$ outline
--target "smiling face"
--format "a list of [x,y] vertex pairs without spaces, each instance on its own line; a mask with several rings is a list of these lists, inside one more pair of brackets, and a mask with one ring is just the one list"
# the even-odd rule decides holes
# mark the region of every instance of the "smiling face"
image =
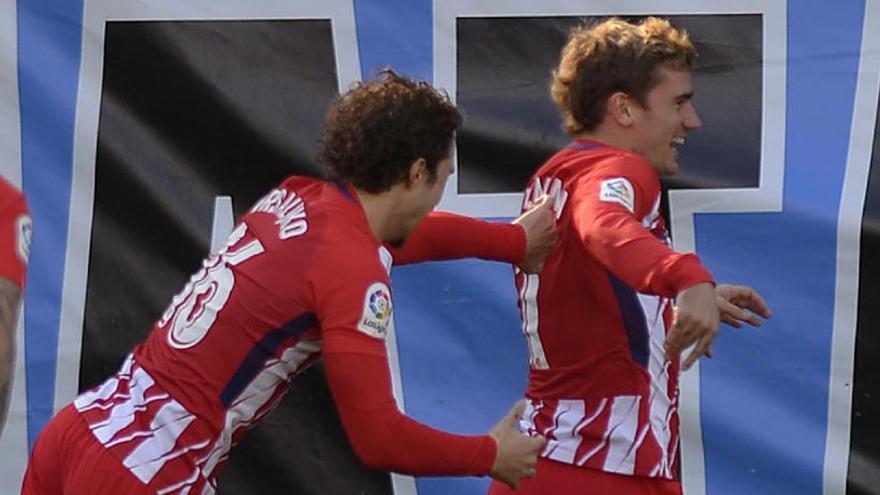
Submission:
[[659,175],[671,175],[677,172],[679,167],[677,147],[684,143],[686,135],[691,131],[701,127],[701,121],[691,101],[693,90],[690,70],[677,70],[662,66],[657,68],[657,78],[659,82],[648,92],[644,106],[635,102],[631,107],[633,114],[631,150],[643,155],[650,163]]

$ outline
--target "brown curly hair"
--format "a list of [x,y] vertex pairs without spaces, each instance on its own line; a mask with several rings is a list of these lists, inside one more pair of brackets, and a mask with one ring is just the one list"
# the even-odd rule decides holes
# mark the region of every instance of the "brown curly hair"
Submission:
[[319,159],[328,169],[330,179],[352,184],[356,188],[372,193],[380,193],[407,179],[412,162],[424,157],[431,181],[436,180],[437,165],[449,154],[455,132],[461,125],[462,117],[445,93],[439,91],[426,82],[413,81],[387,68],[380,71],[378,76],[366,82],[357,82],[345,93],[335,98],[331,104],[325,121]]
[[627,93],[645,107],[647,94],[658,82],[656,69],[659,65],[678,70],[690,70],[696,55],[696,51],[686,32],[675,28],[665,19],[649,17],[636,25],[618,18],[612,18],[592,26],[584,25],[574,29],[562,51],[559,66],[553,73],[551,94],[563,116],[563,126],[566,132],[572,135],[595,130],[604,118],[607,99],[616,92]]

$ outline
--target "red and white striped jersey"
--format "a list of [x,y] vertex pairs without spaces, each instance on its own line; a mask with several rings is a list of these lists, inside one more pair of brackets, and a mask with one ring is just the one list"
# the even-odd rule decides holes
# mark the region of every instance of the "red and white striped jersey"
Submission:
[[0,277],[5,277],[16,283],[20,289],[24,287],[26,269],[30,251],[31,233],[32,224],[25,199],[21,192],[2,177],[0,177]]
[[521,316],[530,354],[529,405],[521,429],[545,435],[549,440],[542,456],[559,462],[621,474],[672,479],[676,471],[678,439],[678,361],[665,360],[663,345],[671,320],[673,299],[680,290],[712,279],[695,255],[672,252],[660,212],[660,183],[655,172],[643,157],[595,142],[578,140],[549,159],[532,177],[525,192],[524,210],[546,193],[552,197],[558,218],[560,242],[546,261],[541,275],[515,274]]
[[[76,399],[75,406],[97,439],[139,479],[158,493],[214,493],[216,475],[240,436],[274,408],[296,375],[323,353],[329,381],[346,430],[356,451],[375,465],[413,474],[485,474],[492,467],[496,444],[489,436],[456,436],[430,429],[403,416],[397,409],[391,390],[384,338],[393,322],[389,270],[393,255],[374,237],[357,197],[350,188],[311,179],[291,178],[265,196],[242,218],[222,250],[208,258],[155,324],[149,338],[135,349],[116,376]],[[413,243],[429,256],[480,256],[521,259],[525,251],[525,236],[517,226],[495,225],[461,217],[435,215],[434,229],[419,227]],[[453,252],[430,239],[462,226],[462,235],[474,236],[468,227],[507,243],[501,248],[485,243],[471,251]],[[401,257],[409,262],[423,259],[404,250]]]

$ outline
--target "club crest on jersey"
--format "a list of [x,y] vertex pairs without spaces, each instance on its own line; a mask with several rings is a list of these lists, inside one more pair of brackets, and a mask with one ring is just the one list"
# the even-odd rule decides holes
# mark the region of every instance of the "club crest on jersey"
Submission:
[[26,265],[29,258],[32,235],[32,221],[29,215],[24,214],[18,217],[16,224],[17,248],[18,255],[23,263]]
[[387,285],[381,282],[376,282],[367,289],[364,302],[363,313],[358,326],[359,330],[373,337],[384,339],[391,321],[392,311],[392,304],[391,293]]
[[635,213],[635,200],[633,187],[629,180],[622,177],[602,181],[600,188],[600,200],[606,202],[612,202],[620,204],[626,208],[631,212]]

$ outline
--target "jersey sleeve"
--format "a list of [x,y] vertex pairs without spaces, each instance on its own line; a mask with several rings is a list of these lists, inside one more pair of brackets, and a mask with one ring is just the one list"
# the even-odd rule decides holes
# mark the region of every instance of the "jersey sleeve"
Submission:
[[0,207],[0,277],[8,278],[17,284],[20,289],[24,287],[26,269],[30,250],[31,232],[31,219],[23,196],[16,193],[15,199]]
[[659,181],[650,166],[634,159],[617,157],[607,163],[599,164],[591,173],[583,175],[575,181],[572,196],[572,224],[586,248],[592,254],[617,277],[639,292],[674,297],[682,290],[702,282],[714,282],[713,277],[694,254],[674,252],[663,240],[656,237],[640,220],[651,214],[659,200],[660,189]]
[[526,256],[526,239],[524,229],[520,226],[507,223],[491,222],[445,212],[432,212],[422,221],[404,244],[398,248],[387,246],[393,255],[395,264],[406,264],[420,262],[467,258],[472,257],[515,264],[521,262]]
[[371,253],[351,253],[346,256],[322,263],[320,280],[314,280],[316,305],[322,333],[324,361],[330,388],[346,433],[357,455],[371,467],[416,475],[482,475],[490,472],[495,456],[495,441],[489,436],[469,436],[449,434],[420,423],[401,413],[394,400],[384,339],[392,322],[393,306],[388,278],[378,261],[364,263],[364,257],[370,258]]
[[494,463],[496,449],[495,443],[490,436],[469,436],[446,433],[413,420],[400,412],[393,397],[387,358],[350,351],[325,351],[325,367],[332,394],[348,437],[355,451],[364,462],[372,467],[414,475],[486,475]]

